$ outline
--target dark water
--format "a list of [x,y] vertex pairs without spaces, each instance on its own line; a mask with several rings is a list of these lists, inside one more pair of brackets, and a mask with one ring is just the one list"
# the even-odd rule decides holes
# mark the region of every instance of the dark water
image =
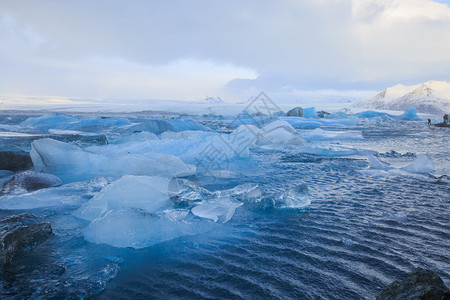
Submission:
[[[432,269],[440,275],[446,284],[450,285],[450,186],[447,181],[438,181],[427,176],[383,171],[370,169],[365,157],[346,157],[318,156],[295,152],[260,150],[254,149],[250,160],[235,160],[229,169],[240,171],[241,177],[210,182],[201,176],[191,179],[211,190],[231,188],[240,183],[251,182],[258,184],[265,200],[279,197],[283,191],[299,184],[307,184],[311,205],[303,209],[277,209],[263,204],[246,204],[238,208],[230,221],[211,231],[193,236],[186,236],[143,249],[131,249],[92,244],[84,241],[82,231],[86,223],[71,216],[73,208],[47,209],[34,209],[35,213],[52,223],[56,235],[32,251],[18,256],[1,276],[2,297],[20,298],[51,297],[86,297],[94,295],[99,299],[178,299],[373,299],[390,282],[402,278],[416,267]],[[448,174],[450,163],[448,156],[450,131],[438,130],[432,131],[421,123],[392,122],[383,125],[363,124],[351,129],[361,131],[365,139],[361,141],[346,141],[339,144],[385,153],[393,150],[399,153],[426,153],[436,164],[436,174]],[[44,266],[55,262],[63,262],[68,268],[62,278],[54,279],[46,273],[37,274]],[[386,154],[384,160],[398,166],[413,161],[413,157]],[[2,211],[3,216],[12,211]]]

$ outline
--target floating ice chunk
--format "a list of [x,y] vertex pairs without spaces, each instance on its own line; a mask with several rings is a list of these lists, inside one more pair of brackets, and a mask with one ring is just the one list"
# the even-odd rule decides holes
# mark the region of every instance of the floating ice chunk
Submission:
[[36,171],[51,173],[57,175],[64,181],[73,181],[89,179],[98,176],[108,176],[117,177],[125,175],[143,175],[152,176],[156,175],[169,177],[180,176],[187,176],[195,173],[195,166],[186,164],[177,157],[168,154],[148,153],[137,154],[117,153],[94,153],[83,150],[76,146],[47,138],[34,141],[30,153]]
[[403,113],[400,117],[400,118],[405,119],[417,119],[419,118],[417,114],[417,109],[413,106],[408,110]]
[[315,107],[309,107],[311,108],[307,108],[303,109],[305,119],[306,118],[317,118],[317,113],[316,115]]
[[334,145],[330,147],[319,147],[305,146],[298,149],[300,152],[310,154],[331,157],[343,156],[362,155],[375,154],[376,152],[372,150],[366,150],[349,147]]
[[387,170],[392,168],[389,163],[383,162],[374,156],[372,155],[368,155],[368,161],[372,169]]
[[168,183],[168,194],[172,202],[177,206],[189,206],[202,201],[208,198],[211,198],[212,194],[210,191],[197,185],[190,181],[185,179],[175,178]]
[[23,127],[31,128],[41,130],[59,129],[76,130],[89,130],[89,128],[94,129],[98,129],[98,127],[102,127],[123,126],[132,124],[125,118],[85,118],[79,119],[74,117],[56,113],[57,114],[53,114],[37,117],[33,117],[26,120],[20,124]]
[[94,243],[104,243],[116,247],[125,247],[142,248],[147,247],[183,236],[196,234],[207,231],[211,229],[211,224],[190,218],[188,214],[178,214],[183,220],[173,219],[174,214],[169,214],[170,217],[165,214],[157,215],[140,210],[134,209],[127,210],[113,210],[96,219],[87,226],[84,233],[84,237],[86,241]]
[[281,120],[277,120],[267,125],[260,129],[258,133],[257,138],[256,144],[264,148],[275,149],[283,149],[287,147],[300,146],[304,144],[304,140],[289,123]]
[[27,127],[42,130],[47,130],[53,128],[53,129],[65,127],[68,123],[76,121],[77,119],[73,117],[62,114],[55,113],[53,114],[37,117],[33,117],[29,118],[20,124],[21,127]]
[[7,182],[3,185],[2,193],[6,193],[5,194],[13,192],[18,189],[20,190],[31,191],[38,190],[43,188],[54,187],[60,186],[62,182],[58,177],[51,174],[41,173],[30,171],[24,171],[17,174]]
[[302,128],[331,127],[343,127],[356,126],[359,121],[359,119],[355,117],[351,117],[343,119],[316,119],[312,120],[299,117],[283,117],[281,119],[289,123],[295,128]]
[[208,128],[207,128],[195,121],[190,119],[183,120],[179,119],[157,119],[153,120],[147,120],[139,124],[134,125],[127,128],[127,131],[131,132],[140,131],[146,131],[151,132],[155,134],[160,134],[166,131],[170,131],[177,132],[188,130],[201,131],[208,131]]
[[311,202],[308,195],[308,188],[306,184],[300,184],[290,189],[281,195],[279,199],[275,202],[275,206],[281,208],[303,208],[308,206]]
[[75,212],[74,215],[79,218],[91,221],[99,217],[110,210],[118,210],[132,208],[142,209],[149,212],[153,212],[159,209],[171,206],[168,194],[169,178],[150,176],[136,176],[126,175],[108,185],[104,188]]
[[236,209],[244,203],[241,202],[233,201],[228,198],[218,198],[218,199],[196,206],[191,209],[192,214],[201,218],[210,219],[215,222],[226,223],[231,219],[234,214]]
[[400,169],[412,173],[424,174],[434,172],[435,168],[433,162],[424,154],[420,154],[414,162]]
[[259,188],[258,184],[252,183],[244,183],[235,187],[231,189],[213,192],[218,197],[224,197],[235,198],[240,201],[249,202],[253,203],[261,201],[261,192]]
[[317,141],[334,140],[332,141],[339,140],[363,140],[362,132],[358,131],[326,131],[320,128],[317,128],[313,130],[304,130],[299,133],[308,141]]
[[227,170],[209,170],[206,175],[217,178],[228,178],[226,179],[234,178],[238,178],[239,176],[239,174],[235,172]]
[[159,140],[158,136],[153,133],[149,132],[141,131],[143,132],[136,132],[132,134],[122,136],[118,139],[113,142],[116,143],[122,143],[126,144],[139,142],[143,142],[151,140]]
[[386,113],[369,110],[358,113],[357,116],[360,118],[390,118],[388,114]]
[[26,192],[19,194],[11,194],[0,197],[0,209],[11,210],[25,210],[43,207],[65,207],[69,206],[71,207],[80,206],[84,200],[83,197],[86,191],[86,182],[77,183],[77,182],[56,187],[52,187],[31,192]]
[[207,132],[201,131],[185,130],[187,131],[176,132],[170,131],[166,131],[160,134],[160,138],[163,139],[177,139],[177,140],[181,139],[186,140],[205,140],[205,138],[213,136],[215,136],[218,134],[215,132]]

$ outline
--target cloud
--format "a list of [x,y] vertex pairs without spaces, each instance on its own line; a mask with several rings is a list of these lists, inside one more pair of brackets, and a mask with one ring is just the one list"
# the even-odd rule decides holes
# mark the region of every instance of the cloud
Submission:
[[288,0],[274,1],[262,0],[236,1],[177,0],[167,1],[46,1],[32,2],[5,0],[0,3],[0,65],[5,72],[0,73],[0,89],[12,93],[42,94],[73,97],[114,98],[183,98],[188,99],[210,95],[218,95],[230,100],[243,100],[259,89],[269,93],[301,97],[313,91],[334,91],[340,96],[342,91],[373,90],[400,82],[407,84],[433,79],[450,81],[450,8],[445,4],[429,0]]

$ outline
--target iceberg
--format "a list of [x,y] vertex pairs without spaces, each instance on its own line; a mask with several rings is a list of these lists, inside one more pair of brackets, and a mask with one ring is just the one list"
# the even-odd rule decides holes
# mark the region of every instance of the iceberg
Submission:
[[402,119],[418,119],[417,111],[416,107],[413,106],[408,110],[403,113],[400,117]]
[[148,212],[153,212],[159,209],[170,207],[172,203],[169,198],[168,189],[170,179],[168,178],[153,176],[138,176],[126,175],[106,186],[98,193],[75,212],[74,215],[79,218],[91,221],[99,217],[108,211],[113,210],[121,210],[131,208],[135,208],[144,210]]
[[194,165],[186,164],[177,157],[172,155],[155,153],[148,152],[140,154],[117,153],[95,153],[84,150],[76,146],[51,139],[47,138],[33,141],[30,155],[36,171],[54,174],[61,178],[65,182],[76,181],[90,179],[97,176],[109,176],[117,178],[126,175],[131,175],[164,176],[171,177],[186,176],[194,174],[196,169]]
[[329,127],[350,127],[355,126],[359,123],[359,119],[355,117],[349,117],[341,119],[326,119],[322,118],[313,120],[300,117],[283,117],[281,119],[287,122],[295,128],[306,128]]
[[308,141],[326,141],[331,140],[329,141],[344,140],[362,140],[364,139],[360,131],[326,131],[320,128],[317,128],[313,130],[304,130],[299,133]]
[[315,107],[309,107],[311,108],[307,108],[303,109],[304,114],[304,118],[317,118],[317,113],[316,115]]
[[61,186],[62,182],[58,177],[51,174],[41,173],[30,171],[24,171],[17,174],[3,185],[2,193],[8,194],[17,190],[24,190],[28,192],[38,190],[44,188]]
[[44,207],[60,208],[67,207],[73,208],[78,207],[85,201],[84,197],[87,195],[90,184],[89,182],[77,182],[63,185],[56,187],[51,187],[30,192],[8,194],[0,197],[0,209],[7,210],[26,210]]
[[65,128],[68,124],[78,120],[74,117],[65,115],[63,114],[56,113],[37,117],[31,117],[24,121],[20,125],[21,127],[37,129],[46,131],[50,129],[61,129]]
[[111,127],[115,126],[118,127],[122,126],[131,125],[128,119],[124,118],[81,118],[81,119],[70,116],[62,114],[56,113],[38,117],[32,117],[26,120],[20,124],[21,127],[28,128],[39,129],[37,130],[47,131],[51,129],[74,130],[81,130],[96,131],[100,127]]
[[151,140],[159,140],[159,137],[153,133],[144,131],[142,132],[137,132],[130,134],[121,136],[121,137],[112,141],[115,144],[125,144],[136,143],[145,142]]
[[256,145],[264,148],[277,149],[283,149],[287,147],[293,147],[300,146],[304,144],[304,140],[289,123],[281,120],[277,120],[265,126],[258,131]]
[[138,249],[147,247],[183,236],[197,234],[208,231],[212,229],[212,225],[197,219],[190,215],[188,210],[179,210],[177,211],[169,210],[160,214],[155,214],[136,209],[128,209],[126,210],[112,210],[91,222],[86,228],[84,232],[84,237],[86,241],[99,244],[104,243],[116,247],[130,247]]
[[408,172],[412,173],[425,174],[429,173],[434,172],[435,168],[435,167],[432,161],[424,154],[420,154],[413,163],[402,168],[401,169]]
[[144,131],[151,132],[158,135],[166,131],[170,131],[177,132],[188,130],[195,131],[208,131],[209,129],[195,121],[190,119],[183,120],[181,119],[156,119],[152,120],[147,120],[139,124],[133,125],[125,129],[129,132]]

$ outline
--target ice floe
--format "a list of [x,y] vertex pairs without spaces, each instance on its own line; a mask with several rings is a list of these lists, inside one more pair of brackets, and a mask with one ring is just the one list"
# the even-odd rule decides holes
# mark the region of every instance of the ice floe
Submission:
[[50,173],[58,176],[65,182],[84,180],[100,176],[106,176],[119,177],[125,175],[131,175],[166,176],[170,177],[179,176],[187,176],[195,173],[195,166],[186,164],[176,156],[165,154],[148,152],[139,154],[115,153],[94,153],[70,144],[57,141],[49,138],[33,141],[30,154],[36,171]]

